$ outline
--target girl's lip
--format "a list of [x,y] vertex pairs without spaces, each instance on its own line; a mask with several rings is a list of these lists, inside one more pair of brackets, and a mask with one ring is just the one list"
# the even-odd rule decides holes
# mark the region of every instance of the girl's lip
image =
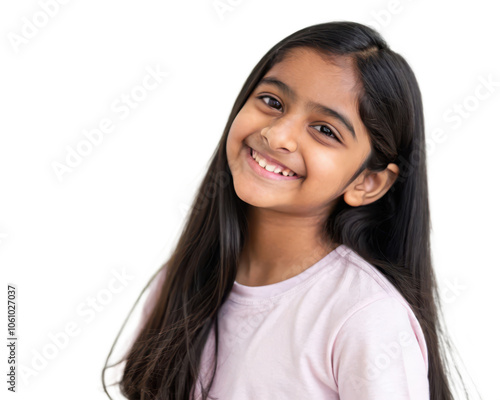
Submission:
[[286,176],[269,171],[259,165],[253,158],[251,153],[252,149],[247,145],[247,160],[250,166],[258,175],[274,180],[297,180],[302,178],[296,175],[292,176]]

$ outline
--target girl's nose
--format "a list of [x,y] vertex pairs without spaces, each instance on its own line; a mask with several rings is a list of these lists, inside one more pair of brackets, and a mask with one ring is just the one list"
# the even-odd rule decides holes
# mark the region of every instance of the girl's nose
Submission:
[[273,123],[262,129],[261,134],[267,141],[269,146],[272,150],[279,151],[285,150],[289,152],[295,152],[298,146],[298,139],[301,130],[301,126],[297,119],[291,119],[281,118],[281,119],[273,121]]

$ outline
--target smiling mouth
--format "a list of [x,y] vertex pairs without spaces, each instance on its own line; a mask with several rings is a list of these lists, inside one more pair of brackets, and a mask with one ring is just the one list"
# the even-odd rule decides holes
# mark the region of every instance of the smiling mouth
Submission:
[[[293,171],[279,163],[273,163],[258,154],[261,154],[250,147],[251,146],[246,146],[247,148],[246,152],[247,152],[248,161],[253,170],[259,175],[263,176],[269,179],[279,181],[283,180],[287,181],[292,180],[301,180],[304,178],[302,176],[298,175]],[[275,167],[279,166],[279,168]]]
[[253,149],[249,147],[251,156],[259,166],[268,171],[285,177],[293,177],[300,178],[302,177],[290,169],[282,165],[279,165],[267,159],[261,154]]

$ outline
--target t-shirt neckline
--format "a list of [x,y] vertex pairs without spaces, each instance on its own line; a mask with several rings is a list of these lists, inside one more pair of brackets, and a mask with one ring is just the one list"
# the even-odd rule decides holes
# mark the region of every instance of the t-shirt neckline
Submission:
[[348,250],[347,245],[340,244],[328,254],[300,273],[292,277],[276,283],[260,286],[247,286],[239,283],[235,280],[230,294],[228,299],[237,303],[250,304],[254,304],[256,301],[274,298],[283,294],[299,286],[303,282],[307,281],[312,277],[316,275],[340,255],[344,255]]

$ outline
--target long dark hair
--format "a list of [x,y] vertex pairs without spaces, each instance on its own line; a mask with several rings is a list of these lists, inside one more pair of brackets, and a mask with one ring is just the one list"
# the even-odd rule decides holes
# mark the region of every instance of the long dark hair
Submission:
[[[368,132],[372,148],[370,155],[352,180],[365,168],[374,171],[384,170],[389,163],[397,163],[400,172],[396,181],[382,198],[368,205],[351,208],[341,197],[324,225],[324,234],[334,243],[345,244],[381,271],[408,301],[423,329],[428,351],[428,374],[431,400],[453,399],[449,377],[449,366],[445,350],[451,347],[442,324],[442,314],[431,257],[430,240],[430,219],[426,162],[423,108],[420,90],[413,72],[403,57],[391,50],[381,36],[371,28],[355,22],[336,21],[306,27],[283,39],[268,51],[250,73],[234,103],[222,136],[209,162],[207,172],[198,190],[177,244],[170,257],[161,268],[166,273],[153,307],[126,355],[120,362],[126,362],[119,386],[121,393],[128,399],[189,399],[199,375],[201,354],[211,328],[215,331],[214,363],[210,382],[203,392],[203,400],[207,399],[214,378],[217,362],[218,323],[217,313],[231,291],[236,276],[237,262],[247,234],[246,205],[235,193],[226,153],[226,142],[232,122],[262,77],[294,47],[308,47],[328,56],[340,56],[352,59],[359,83],[358,108],[360,117]],[[108,394],[103,378],[114,343],[102,372],[104,389]]]

